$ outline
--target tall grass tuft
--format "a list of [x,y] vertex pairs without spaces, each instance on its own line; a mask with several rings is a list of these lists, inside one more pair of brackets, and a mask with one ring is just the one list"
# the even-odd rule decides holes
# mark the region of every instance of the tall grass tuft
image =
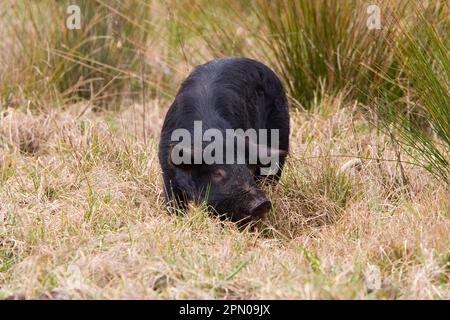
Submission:
[[[143,51],[151,28],[150,21],[151,14],[149,5],[142,1],[136,0],[128,1],[78,0],[57,2],[53,1],[38,1],[30,3],[26,1],[18,1],[9,10],[5,19],[7,34],[11,39],[14,55],[8,59],[15,61],[15,70],[10,70],[9,74],[14,74],[6,86],[0,88],[3,97],[12,97],[20,93],[29,101],[35,102],[44,97],[53,97],[51,101],[89,99],[94,101],[96,105],[113,105],[124,96],[128,96],[139,83]],[[70,30],[66,27],[67,9],[68,4],[77,5],[81,8],[81,30]]]
[[382,98],[378,101],[376,110],[385,128],[392,132],[393,136],[406,152],[416,160],[418,164],[426,169],[437,178],[448,184],[450,171],[449,163],[450,141],[450,68],[449,40],[446,33],[450,25],[445,7],[436,6],[435,18],[431,20],[419,11],[415,12],[418,18],[415,23],[403,26],[403,39],[392,44],[399,64],[402,68],[402,80],[394,79],[388,74],[383,75],[390,81],[401,82],[403,89],[397,93],[397,98],[393,100],[386,92],[377,92]]
[[364,102],[377,76],[375,72],[362,66],[389,68],[392,63],[392,54],[385,40],[385,36],[393,31],[389,8],[394,5],[379,4],[384,15],[382,29],[369,30],[367,23],[369,16],[367,12],[368,4],[354,0],[342,1],[320,0],[303,0],[299,1],[282,1],[278,2],[256,1],[255,8],[258,18],[267,29],[267,36],[263,37],[264,43],[269,50],[268,57],[282,76],[292,97],[296,99],[304,109],[310,109],[315,99],[320,100],[323,93],[335,94],[341,91],[346,91],[349,99],[358,99]]

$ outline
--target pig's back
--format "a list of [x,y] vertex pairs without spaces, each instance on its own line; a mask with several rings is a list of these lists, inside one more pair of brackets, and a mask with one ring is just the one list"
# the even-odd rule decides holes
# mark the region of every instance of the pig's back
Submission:
[[195,68],[194,70],[183,83],[178,93],[174,104],[185,117],[180,117],[186,120],[202,120],[207,127],[213,127],[222,128],[224,121],[231,129],[267,128],[267,122],[273,107],[286,99],[281,82],[272,70],[260,62],[246,58],[222,58],[213,60]]

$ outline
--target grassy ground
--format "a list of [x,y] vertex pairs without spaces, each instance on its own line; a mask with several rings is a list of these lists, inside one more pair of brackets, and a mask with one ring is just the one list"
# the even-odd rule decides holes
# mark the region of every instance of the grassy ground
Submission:
[[[147,141],[141,136],[143,106],[137,105],[120,114],[94,114],[88,111],[80,120],[75,117],[84,106],[73,106],[69,112],[56,112],[45,116],[33,116],[10,110],[3,116],[1,134],[11,148],[2,153],[0,170],[0,235],[0,296],[21,295],[30,298],[234,298],[448,298],[449,199],[447,190],[436,184],[427,173],[414,167],[404,166],[410,181],[410,199],[401,186],[395,162],[371,160],[380,157],[391,160],[394,156],[385,137],[377,135],[352,113],[340,109],[338,100],[328,102],[333,109],[327,114],[293,113],[292,152],[281,184],[267,191],[275,206],[269,217],[255,230],[238,230],[234,224],[220,221],[193,207],[185,216],[170,216],[164,209],[159,168],[156,158],[157,139],[166,106],[155,100],[147,105]],[[331,155],[360,154],[362,162],[339,174],[338,169],[350,158],[327,157]]]
[[[294,25],[299,15],[307,22],[318,14],[329,14],[337,26],[347,23],[336,35],[323,25],[308,29],[304,36],[315,36],[322,48],[286,33],[281,40],[272,34],[284,29],[282,15],[271,17],[264,1],[254,0],[255,8],[266,14],[259,16],[237,0],[232,10],[215,2],[208,7],[198,0],[187,10],[178,10],[174,2],[152,2],[150,16],[125,5],[109,17],[108,11],[91,11],[93,22],[111,18],[120,32],[93,23],[87,35],[62,32],[51,24],[40,24],[42,17],[59,17],[61,8],[46,0],[26,11],[22,1],[4,1],[0,8],[0,74],[0,298],[75,299],[146,298],[295,299],[450,299],[450,253],[449,186],[445,183],[449,151],[425,120],[428,105],[416,97],[417,82],[408,86],[408,75],[388,74],[405,95],[398,98],[399,114],[406,104],[409,116],[420,115],[424,144],[433,151],[425,159],[444,154],[444,160],[436,164],[441,173],[438,180],[426,162],[417,161],[418,150],[401,143],[395,133],[378,124],[375,100],[357,101],[361,88],[368,91],[373,82],[390,94],[399,88],[385,84],[383,74],[395,61],[395,52],[373,49],[356,56],[350,46],[352,37],[362,40],[361,50],[373,43],[359,28],[365,28],[364,19],[353,24],[351,0],[344,4],[340,15],[316,11],[315,6],[295,7],[287,26],[299,32],[304,25]],[[291,101],[291,152],[280,184],[264,188],[274,206],[267,219],[252,228],[239,229],[234,223],[219,221],[200,207],[192,207],[182,216],[171,215],[165,210],[157,151],[160,128],[175,90],[192,67],[215,56],[243,54],[261,59],[282,74]],[[434,92],[418,74],[420,92],[441,98],[429,110],[444,110],[442,118],[432,119],[446,130],[445,80]],[[370,79],[360,60],[376,50],[376,61],[386,61],[388,65]],[[430,74],[426,68],[429,64],[438,79],[449,79],[436,65],[423,61],[423,74]],[[436,60],[448,65],[448,56],[436,49]],[[309,90],[303,97],[295,77]],[[112,32],[96,43],[100,32]],[[298,54],[280,57],[286,49]],[[121,9],[127,19],[119,20]],[[150,2],[138,1],[145,7]]]

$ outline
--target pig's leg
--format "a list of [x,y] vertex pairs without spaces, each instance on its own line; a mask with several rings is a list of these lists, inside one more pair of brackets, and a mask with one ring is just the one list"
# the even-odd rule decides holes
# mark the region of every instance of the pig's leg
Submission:
[[163,186],[166,205],[166,209],[171,213],[177,213],[181,210],[185,210],[187,205],[187,200],[184,192],[177,187],[172,184],[172,180],[167,177],[164,177],[164,186]]

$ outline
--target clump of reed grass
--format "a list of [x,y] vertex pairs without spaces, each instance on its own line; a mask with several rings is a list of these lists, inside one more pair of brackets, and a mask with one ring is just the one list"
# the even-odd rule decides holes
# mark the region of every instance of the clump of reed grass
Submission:
[[[128,1],[79,0],[68,2],[45,1],[29,3],[18,1],[6,11],[4,23],[12,43],[10,50],[12,54],[7,58],[13,66],[7,73],[11,75],[7,84],[0,89],[5,104],[13,104],[12,99],[21,94],[26,100],[31,101],[31,107],[36,107],[37,101],[47,100],[64,102],[85,99],[93,100],[96,105],[111,106],[130,94],[135,93],[141,82],[142,56],[150,30],[150,5],[138,0]],[[81,13],[81,29],[69,30],[66,25],[67,14],[66,10],[69,4],[79,6]]]
[[316,99],[320,100],[324,92],[334,94],[345,91],[349,99],[366,100],[367,94],[371,89],[377,74],[364,66],[388,68],[392,62],[392,52],[386,44],[385,36],[392,32],[393,21],[389,13],[391,8],[385,3],[379,4],[384,15],[382,29],[369,30],[367,23],[369,16],[366,11],[368,5],[355,1],[302,0],[304,1],[283,1],[279,3],[260,1],[255,1],[255,10],[258,18],[263,24],[266,29],[267,36],[263,37],[264,44],[268,49],[268,58],[276,68],[282,76],[290,94],[303,108],[310,109]]
[[[417,21],[402,26],[403,35],[400,40],[390,41],[401,69],[401,78],[393,78],[391,74],[381,74],[390,82],[397,82],[396,92],[379,90],[374,109],[384,128],[391,132],[393,139],[421,166],[427,170],[435,177],[448,184],[450,171],[448,155],[450,151],[450,115],[449,111],[450,101],[450,66],[449,41],[444,30],[448,30],[449,23],[442,3],[431,10],[425,10],[421,14],[420,6],[416,7]],[[433,19],[429,18],[430,13],[434,15]]]

